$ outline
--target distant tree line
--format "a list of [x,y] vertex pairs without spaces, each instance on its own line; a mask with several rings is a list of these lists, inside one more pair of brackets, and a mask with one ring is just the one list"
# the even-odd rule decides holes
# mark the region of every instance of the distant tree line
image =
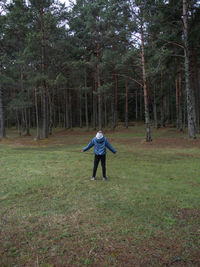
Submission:
[[17,127],[19,134],[30,134],[30,128],[37,128],[37,138],[47,138],[54,127],[63,127],[67,129],[79,126],[87,128],[100,129],[108,127],[115,129],[120,121],[127,128],[132,121],[145,121],[146,129],[146,140],[151,141],[150,124],[157,128],[171,124],[181,130],[187,127],[189,138],[195,138],[199,130],[200,116],[200,30],[200,3],[196,0],[126,0],[78,0],[69,7],[55,0],[15,0],[11,1],[0,1],[0,139],[6,136],[6,127]]

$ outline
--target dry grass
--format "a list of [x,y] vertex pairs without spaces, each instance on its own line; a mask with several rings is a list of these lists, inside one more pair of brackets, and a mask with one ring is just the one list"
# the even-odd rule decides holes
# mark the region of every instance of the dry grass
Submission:
[[0,267],[21,266],[50,267],[83,266],[145,266],[200,266],[200,238],[199,223],[200,219],[199,198],[199,161],[200,157],[199,140],[189,141],[183,133],[179,134],[175,129],[169,129],[153,131],[153,143],[144,143],[143,128],[134,126],[130,129],[120,129],[114,132],[107,131],[106,135],[118,152],[117,156],[108,153],[107,161],[109,182],[104,184],[101,179],[101,170],[98,170],[97,181],[93,182],[89,181],[93,159],[93,152],[79,153],[82,147],[86,145],[95,132],[73,131],[59,131],[47,140],[34,141],[34,137],[16,137],[14,133],[0,144],[1,153],[0,158],[1,169],[0,178]]

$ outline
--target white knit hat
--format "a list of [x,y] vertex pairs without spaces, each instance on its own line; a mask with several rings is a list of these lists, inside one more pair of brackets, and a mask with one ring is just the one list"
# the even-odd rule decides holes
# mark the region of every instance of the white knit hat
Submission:
[[99,139],[103,138],[103,134],[102,131],[99,131],[98,133],[97,131],[96,138]]

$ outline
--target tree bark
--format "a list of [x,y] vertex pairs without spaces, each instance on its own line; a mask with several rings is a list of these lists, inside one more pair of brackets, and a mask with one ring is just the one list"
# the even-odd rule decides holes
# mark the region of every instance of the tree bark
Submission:
[[116,129],[115,128],[115,119],[114,104],[114,96],[112,93],[111,100],[111,106],[112,120],[112,130]]
[[187,4],[187,0],[183,0],[183,14],[184,34],[184,46],[185,72],[186,93],[187,97],[187,105],[188,125],[188,137],[191,139],[195,139],[196,137],[196,127],[195,108],[194,97],[194,93],[190,85],[190,77],[189,58],[189,52],[188,33],[188,15]]
[[[156,93],[156,86],[154,81],[153,88],[153,108],[154,124],[154,128],[158,129],[156,128],[158,128],[157,115],[157,108]],[[152,40],[152,49],[154,49],[154,33],[151,34]]]
[[104,127],[107,128],[108,119],[107,118],[107,99],[105,95],[104,98]]
[[102,128],[102,98],[101,93],[99,89],[101,84],[100,83],[100,75],[98,70],[98,127],[100,131]]
[[26,134],[24,135],[29,136],[30,136],[30,131],[28,117],[27,112],[27,108],[26,107],[24,108],[25,122]]
[[142,89],[139,95],[140,97],[140,121],[144,120],[143,119],[143,100],[142,102],[143,98]]
[[199,134],[199,97],[198,82],[198,78],[196,58],[198,58],[196,54],[195,56],[195,51],[193,47],[192,46],[191,55],[191,79],[194,92],[195,96],[195,100],[196,114],[196,130]]
[[158,129],[156,128],[158,128],[157,113],[157,108],[156,93],[156,87],[154,83],[154,89],[153,87],[154,91],[153,108],[154,120],[154,128]]
[[80,89],[79,98],[79,127],[82,128],[82,89]]
[[179,129],[179,97],[178,84],[178,80],[177,76],[175,80],[176,92],[176,128]]
[[19,112],[17,108],[16,110],[16,116],[17,124],[17,128],[19,136],[21,136],[21,128],[19,116]]
[[68,94],[69,96],[68,89],[69,88],[66,88],[65,91],[65,128],[68,129],[69,129],[69,97]]
[[128,89],[127,80],[125,80],[125,88],[126,92],[125,96],[126,94],[125,107],[125,127],[128,128]]
[[5,123],[4,114],[3,99],[3,89],[0,85],[0,138],[4,138],[5,136]]
[[[25,105],[24,110],[25,127],[26,132],[25,134],[26,136],[30,136],[30,122],[28,114],[27,116],[28,110],[28,109]],[[21,91],[24,92],[24,78],[23,69],[21,66],[20,79],[21,87]]]
[[146,141],[148,142],[152,141],[151,137],[150,126],[150,119],[149,110],[148,101],[147,84],[146,76],[145,63],[144,45],[144,39],[143,28],[142,17],[141,20],[140,28],[141,40],[141,50],[142,67],[143,81],[144,99],[145,111],[145,115],[146,133]]
[[118,84],[117,79],[117,75],[116,73],[114,74],[115,82],[114,97],[114,125],[115,123],[114,127],[116,128],[117,127],[118,113]]
[[84,78],[84,82],[85,90],[84,95],[85,93],[85,117],[86,127],[86,131],[89,131],[89,127],[88,112],[88,99],[87,88],[86,90],[87,86],[87,74],[85,69]]
[[94,85],[92,95],[93,111],[93,117],[92,115],[93,123],[93,129],[96,130],[97,121],[96,116],[97,118],[97,106],[96,91],[96,83],[95,76],[93,82]]
[[71,86],[69,82],[69,115],[70,126],[71,130],[73,126],[72,111],[72,96],[71,87],[70,86]]
[[135,102],[136,100],[135,105],[135,118],[137,122],[138,120],[138,92],[136,89],[135,96]]
[[50,93],[48,91],[48,95],[49,109],[49,120],[48,118],[49,124],[49,135],[52,135],[53,119],[52,105],[52,101]]
[[178,99],[179,97],[178,106],[178,122],[179,130],[182,131],[183,129],[183,120],[182,116],[183,118],[182,113],[182,82],[181,71],[180,69],[179,78],[179,90]]
[[37,92],[35,87],[35,104],[36,118],[36,140],[39,140],[40,138],[40,132],[39,117],[38,107],[37,96]]
[[[4,113],[3,98],[3,88],[0,84],[0,138],[4,138],[6,136],[5,129],[5,122]],[[0,43],[0,77],[2,74],[2,48]]]
[[[43,76],[42,89],[43,87],[42,98],[42,116],[43,120],[42,137],[44,138],[48,138],[48,129],[47,112],[47,102],[46,83]],[[45,36],[44,19],[44,13],[43,6],[41,6],[40,9],[41,28],[41,48],[42,52],[41,56],[41,60],[42,74],[45,75],[46,68],[45,63],[46,65],[45,44]],[[42,3],[43,5],[43,2]]]
[[97,79],[98,95],[98,127],[100,131],[102,128],[102,97],[100,89],[101,84],[100,75],[99,65],[100,61],[100,45],[98,42],[97,47],[97,56],[98,60],[97,67]]

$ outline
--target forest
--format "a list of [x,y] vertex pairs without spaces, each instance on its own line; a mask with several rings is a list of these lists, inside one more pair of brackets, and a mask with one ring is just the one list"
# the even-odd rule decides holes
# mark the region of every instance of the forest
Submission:
[[[123,267],[200,267],[200,203],[199,199],[200,177],[199,173],[200,147],[200,0],[72,0],[68,1],[54,0],[0,0],[0,267],[106,267],[110,266]],[[94,149],[87,150],[94,144]]]
[[30,135],[30,128],[36,128],[36,139],[45,138],[52,134],[52,129],[59,127],[70,129],[74,127],[100,129],[109,127],[114,130],[120,123],[127,127],[136,121],[143,122],[146,128],[146,141],[151,141],[151,127],[157,128],[171,125],[182,131],[187,128],[189,138],[194,139],[199,131],[200,115],[199,103],[200,99],[200,2],[196,0],[94,0],[78,0],[67,6],[56,0],[16,0],[10,1],[0,0],[0,138],[6,137],[6,128],[16,127],[19,135]]

